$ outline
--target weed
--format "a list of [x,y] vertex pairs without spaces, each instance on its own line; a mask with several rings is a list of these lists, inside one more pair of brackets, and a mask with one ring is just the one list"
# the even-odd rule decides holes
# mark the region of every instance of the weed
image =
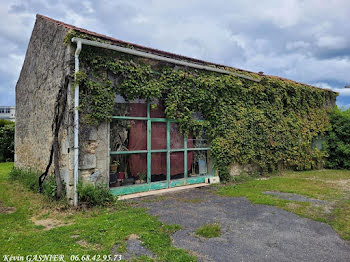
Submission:
[[108,187],[101,185],[97,185],[95,186],[91,184],[84,184],[80,183],[78,186],[77,191],[78,191],[79,201],[85,203],[90,206],[105,206],[115,202],[116,198],[112,195]]
[[208,224],[204,226],[197,229],[196,231],[196,235],[197,235],[207,238],[219,237],[221,234],[221,229],[219,224],[218,223],[214,223],[212,224]]
[[124,241],[118,246],[117,251],[117,252],[123,254],[127,252],[127,241]]

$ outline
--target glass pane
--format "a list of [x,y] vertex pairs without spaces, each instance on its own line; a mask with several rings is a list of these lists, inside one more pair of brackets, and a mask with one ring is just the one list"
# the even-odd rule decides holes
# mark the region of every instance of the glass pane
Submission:
[[188,177],[198,176],[207,175],[208,171],[208,152],[206,151],[189,151],[188,154],[188,160],[189,158],[188,165],[188,169],[189,169],[188,173]]
[[126,155],[112,155],[110,161],[110,187],[116,187],[128,185],[147,183],[147,154],[128,154]]
[[170,148],[173,149],[183,149],[184,147],[184,137],[180,132],[179,127],[177,123],[171,123],[170,128],[170,136],[171,140],[170,141]]
[[143,150],[147,150],[147,121],[139,120],[118,120],[114,119],[110,125],[110,145],[111,151],[124,151]]
[[166,153],[152,153],[151,156],[151,181],[154,182],[161,181],[165,181],[167,180],[166,175],[167,171],[166,166]]
[[152,150],[161,149],[166,149],[167,147],[166,123],[152,122],[151,125],[151,148]]
[[138,99],[127,102],[122,96],[118,95],[117,95],[115,99],[114,109],[113,114],[115,116],[127,116],[142,117],[146,117],[147,115],[147,109],[146,105],[147,105],[146,101],[142,99]]
[[170,159],[171,175],[171,179],[180,179],[184,178],[184,152],[175,152],[170,154]]

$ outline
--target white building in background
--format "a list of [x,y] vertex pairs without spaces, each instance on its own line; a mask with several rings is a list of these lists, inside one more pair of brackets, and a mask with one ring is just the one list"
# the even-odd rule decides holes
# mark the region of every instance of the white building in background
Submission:
[[0,119],[4,119],[8,120],[15,121],[15,107],[11,106],[0,106]]

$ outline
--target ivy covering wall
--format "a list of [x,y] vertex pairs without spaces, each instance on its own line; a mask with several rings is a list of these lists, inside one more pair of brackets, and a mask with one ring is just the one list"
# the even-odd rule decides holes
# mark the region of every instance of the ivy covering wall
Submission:
[[[311,147],[312,139],[322,135],[330,128],[328,106],[336,97],[335,93],[292,82],[270,77],[262,77],[260,82],[251,81],[231,75],[227,75],[181,67],[106,50],[84,46],[80,58],[83,69],[77,75],[77,81],[80,86],[81,111],[85,121],[95,124],[111,120],[116,91],[128,100],[139,98],[163,101],[165,108],[165,112],[168,118],[178,120],[182,132],[186,133],[191,132],[197,136],[204,135],[211,141],[211,151],[220,176],[224,180],[229,178],[229,166],[233,163],[258,165],[264,173],[273,171],[278,167],[290,168],[298,170],[312,169],[322,164],[326,153]],[[198,121],[193,116],[199,113],[204,117],[205,121]]]

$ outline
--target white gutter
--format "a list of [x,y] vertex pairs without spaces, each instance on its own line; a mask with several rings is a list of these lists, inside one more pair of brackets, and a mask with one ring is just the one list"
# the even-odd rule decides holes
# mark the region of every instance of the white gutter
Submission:
[[[75,87],[74,94],[74,185],[73,194],[74,192],[73,202],[74,206],[78,206],[78,199],[77,188],[79,172],[79,114],[78,110],[79,104],[79,87],[78,83]],[[77,43],[77,47],[75,53],[75,81],[76,79],[76,73],[79,72],[79,55],[81,51],[82,47],[82,42],[78,40]]]
[[233,75],[242,78],[256,82],[260,82],[261,81],[248,76],[236,73],[226,70],[210,66],[202,65],[190,62],[183,61],[166,57],[145,52],[132,49],[104,43],[75,37],[73,37],[71,42],[81,43],[87,45],[104,48],[133,55],[139,56],[156,60],[170,63],[183,66],[204,70],[225,74]]

